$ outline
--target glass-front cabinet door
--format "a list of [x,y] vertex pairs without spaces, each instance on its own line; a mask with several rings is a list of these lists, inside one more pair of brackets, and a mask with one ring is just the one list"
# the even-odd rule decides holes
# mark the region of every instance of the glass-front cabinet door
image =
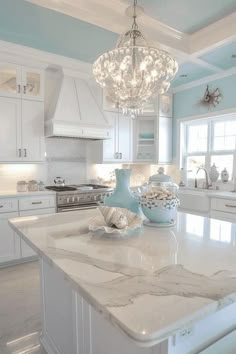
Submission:
[[14,64],[8,63],[4,63],[0,62],[0,96],[11,97],[21,97],[21,67]]
[[37,100],[42,101],[44,92],[43,93],[44,88],[43,75],[43,71],[39,69],[23,67],[22,70],[22,98],[25,99]]
[[139,116],[135,121],[135,134],[134,141],[135,161],[146,162],[154,162],[156,159],[156,127],[157,117],[149,116]]

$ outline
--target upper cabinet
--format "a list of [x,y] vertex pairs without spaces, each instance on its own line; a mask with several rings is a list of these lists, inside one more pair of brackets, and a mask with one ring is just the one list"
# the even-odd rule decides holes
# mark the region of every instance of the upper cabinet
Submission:
[[0,132],[0,162],[40,162],[44,161],[45,157],[44,130],[44,106],[43,102],[16,99],[14,98],[0,97],[0,123],[1,127]]
[[20,150],[21,148],[21,154],[23,161],[28,162],[33,162],[31,161],[39,162],[44,161],[45,157],[45,150],[44,127],[44,106],[43,102],[35,101],[22,100],[21,130],[22,140]]
[[110,124],[113,128],[110,134],[110,139],[102,143],[98,144],[96,148],[92,148],[92,160],[94,163],[111,162],[115,162],[120,163],[124,162],[145,163],[158,163],[167,164],[172,162],[172,94],[166,94],[152,100],[145,108],[142,114],[137,117],[133,120],[126,116],[118,115],[107,99],[105,91],[103,98],[103,108],[107,111],[106,115],[110,120]]
[[134,123],[134,141],[133,152],[134,162],[147,163],[160,163],[167,164],[172,162],[172,94],[166,94],[158,97],[154,111],[149,110],[149,113],[142,112],[144,113],[138,116]]
[[23,99],[34,100],[43,101],[44,99],[44,78],[43,71],[39,69],[36,68],[22,67],[21,76],[21,89],[22,97]]
[[1,127],[0,132],[0,162],[4,162],[13,161],[19,162],[21,159],[21,102],[19,99],[0,97],[0,123]]
[[44,78],[43,71],[37,68],[25,67],[9,63],[0,63],[0,96],[17,98],[21,98],[31,100],[44,101]]
[[0,122],[1,126],[0,135],[0,162],[42,162],[45,158],[44,131],[44,91],[43,72],[39,69],[24,67],[9,63],[0,63]]
[[173,98],[172,94],[167,94],[159,96],[159,101],[158,105],[159,109],[159,116],[168,118],[172,118],[173,114]]
[[21,96],[21,67],[13,64],[7,63],[0,63],[0,95],[2,96],[18,98]]
[[132,147],[133,123],[131,118],[117,113],[110,112],[106,115],[110,126],[110,139],[99,141],[91,142],[88,147],[89,158],[90,162],[95,163],[119,163],[132,162]]

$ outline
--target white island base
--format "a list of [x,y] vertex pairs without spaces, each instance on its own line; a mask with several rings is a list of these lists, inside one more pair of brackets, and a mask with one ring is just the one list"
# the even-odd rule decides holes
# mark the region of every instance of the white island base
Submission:
[[[193,326],[184,327],[178,332],[167,339],[157,344],[150,342],[142,342],[136,341],[129,337],[124,333],[117,326],[110,323],[102,314],[97,311],[77,292],[71,287],[69,282],[64,278],[63,273],[54,266],[49,264],[47,261],[41,260],[42,310],[42,319],[43,327],[41,341],[48,354],[168,354],[187,354],[204,353],[208,354],[208,349],[205,353],[205,348],[209,348],[209,354],[223,354],[222,352],[210,351],[212,344],[218,341],[234,331],[236,324],[236,304],[231,305],[209,316],[205,319],[193,324]],[[232,340],[224,345],[224,353],[236,354],[236,339],[233,341],[235,345],[235,351],[231,351],[232,347]],[[184,332],[191,331],[190,335]],[[230,351],[226,351],[228,345]]]

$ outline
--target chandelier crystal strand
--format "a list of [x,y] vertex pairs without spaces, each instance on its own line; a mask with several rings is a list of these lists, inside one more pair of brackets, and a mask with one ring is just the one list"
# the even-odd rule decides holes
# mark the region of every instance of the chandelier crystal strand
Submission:
[[174,58],[168,53],[160,49],[149,46],[143,35],[139,29],[137,23],[137,0],[134,0],[133,11],[133,21],[131,29],[125,32],[118,40],[116,48],[100,56],[93,65],[93,73],[96,80],[102,88],[106,88],[107,98],[114,107],[120,106],[124,114],[130,114],[134,116],[141,113],[145,105],[154,97],[165,93],[170,88],[170,82],[174,77],[178,70],[178,65]]

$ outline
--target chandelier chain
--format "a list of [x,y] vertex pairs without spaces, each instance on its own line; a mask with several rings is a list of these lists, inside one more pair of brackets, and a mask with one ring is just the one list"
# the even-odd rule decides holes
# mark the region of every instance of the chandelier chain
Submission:
[[136,20],[137,18],[137,14],[136,10],[137,4],[137,0],[134,0],[134,6],[133,21],[132,30],[138,30],[138,25]]

